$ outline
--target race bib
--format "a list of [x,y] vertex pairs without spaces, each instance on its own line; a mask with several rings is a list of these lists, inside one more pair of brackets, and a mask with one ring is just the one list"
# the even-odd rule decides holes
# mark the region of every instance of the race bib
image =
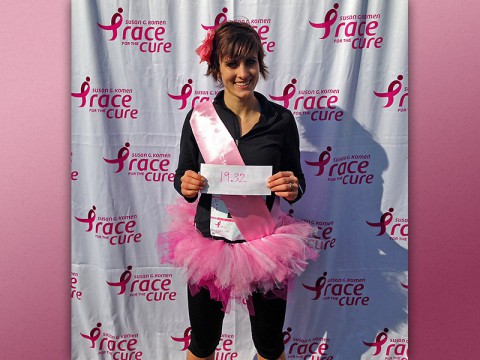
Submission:
[[225,204],[219,195],[212,195],[211,215],[210,220],[210,231],[212,236],[221,237],[233,241],[240,240],[244,239],[237,226],[231,217]]

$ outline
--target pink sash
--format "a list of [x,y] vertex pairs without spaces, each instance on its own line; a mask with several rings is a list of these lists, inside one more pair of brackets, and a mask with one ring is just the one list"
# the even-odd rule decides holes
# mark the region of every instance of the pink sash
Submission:
[[[236,145],[232,137],[219,117],[211,101],[202,102],[196,106],[192,114],[190,121],[193,132],[201,153],[204,159],[207,164],[240,165],[245,165]],[[221,197],[228,209],[232,217],[241,233],[247,241],[254,240],[273,233],[275,228],[275,222],[266,205],[265,202],[261,196],[222,195]]]

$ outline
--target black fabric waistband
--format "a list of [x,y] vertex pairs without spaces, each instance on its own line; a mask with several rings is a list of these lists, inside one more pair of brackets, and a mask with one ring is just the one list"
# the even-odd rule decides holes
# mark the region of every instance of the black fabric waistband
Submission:
[[243,243],[247,241],[245,240],[229,240],[225,238],[221,237],[212,236],[213,239],[216,240],[221,240],[227,243],[234,244],[239,243]]

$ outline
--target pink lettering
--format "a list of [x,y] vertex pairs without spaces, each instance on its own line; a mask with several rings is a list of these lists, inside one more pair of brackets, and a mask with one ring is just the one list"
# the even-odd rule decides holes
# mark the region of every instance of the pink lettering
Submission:
[[[123,31],[123,35],[122,39],[127,40],[129,33],[131,39],[136,41],[146,39],[151,41],[152,40],[163,41],[162,35],[166,33],[165,28],[161,26],[156,28],[151,26],[148,27],[144,30],[143,26],[136,26],[132,28],[131,26],[126,26]],[[153,31],[155,32],[153,37],[149,34]]]
[[135,234],[126,234],[111,236],[109,241],[111,245],[121,245],[128,244],[131,242],[137,243],[141,242],[141,238],[142,234],[141,233],[137,233]]
[[[377,34],[373,31],[377,28],[379,24],[377,21],[373,21],[367,22],[363,21],[359,23],[355,21],[351,21],[349,22],[342,22],[337,25],[335,33],[335,37],[340,37],[338,36],[344,35],[347,37],[359,36],[362,37],[366,34],[365,33],[369,36],[374,36]],[[343,26],[343,31],[341,30]],[[362,30],[365,29],[365,32]]]
[[[150,279],[146,279],[141,281],[139,280],[135,280],[131,285],[131,292],[142,291],[142,292],[151,291],[157,291],[161,290],[164,291],[168,291],[170,290],[171,280],[169,279],[156,279],[152,281]],[[135,287],[138,283],[138,290],[135,289]]]

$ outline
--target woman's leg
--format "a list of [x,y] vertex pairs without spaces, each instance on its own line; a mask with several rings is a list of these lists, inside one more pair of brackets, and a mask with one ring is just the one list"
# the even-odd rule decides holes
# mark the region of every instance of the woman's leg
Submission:
[[253,341],[258,353],[258,359],[276,360],[278,359],[283,360],[287,358],[284,352],[283,334],[283,330],[286,308],[286,300],[275,296],[272,292],[265,295],[258,293],[252,293],[252,299],[254,311],[254,315],[250,317]]
[[187,355],[186,360],[214,360],[214,353],[207,357],[203,358],[196,357],[196,356],[192,354],[188,349],[187,351]]
[[207,289],[201,288],[199,292],[192,296],[189,287],[188,292],[188,306],[190,322],[192,329],[190,343],[187,354],[187,360],[205,359],[209,360],[213,360],[216,347],[217,347],[221,337],[222,327],[224,316],[222,309],[222,303],[211,299],[210,293]]
[[[284,351],[276,360],[286,360],[286,355]],[[257,356],[258,360],[270,360],[265,358],[264,358],[257,354]],[[211,359],[213,360],[213,358]]]

